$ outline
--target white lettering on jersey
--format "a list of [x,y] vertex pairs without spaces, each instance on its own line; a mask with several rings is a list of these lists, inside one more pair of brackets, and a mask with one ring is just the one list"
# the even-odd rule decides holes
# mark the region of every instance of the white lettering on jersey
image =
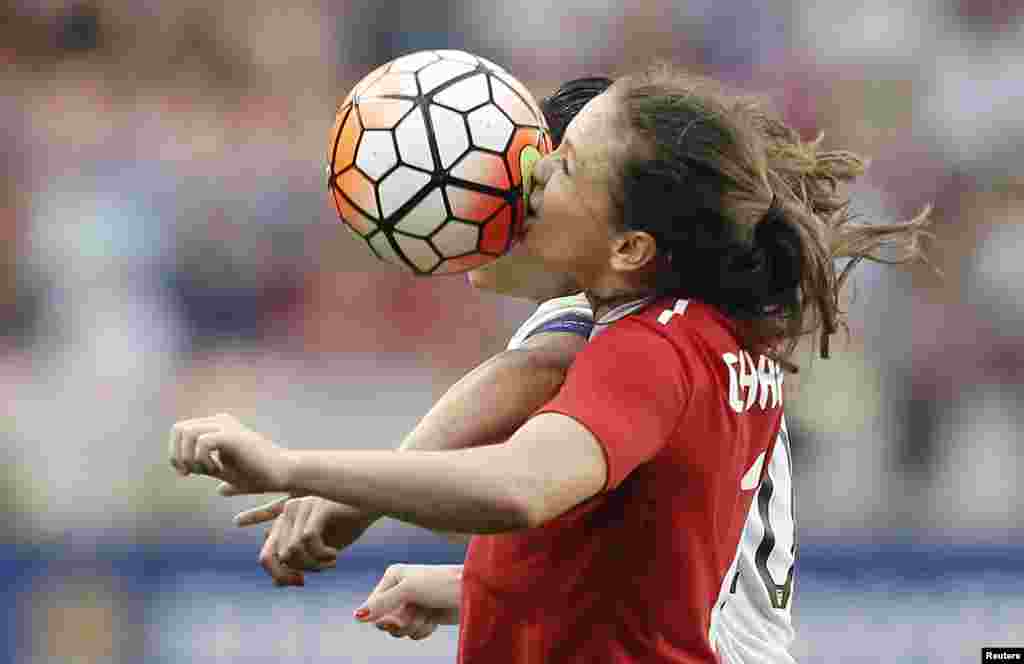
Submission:
[[734,353],[728,352],[721,356],[729,373],[729,382],[728,401],[731,408],[738,413],[743,413],[750,409],[756,402],[762,410],[779,407],[782,402],[782,387],[783,373],[779,363],[761,354],[756,363],[748,352],[740,350]]
[[677,299],[673,308],[674,309],[665,309],[659,316],[657,320],[663,325],[667,325],[674,315],[683,315],[688,305],[688,300],[684,299]]

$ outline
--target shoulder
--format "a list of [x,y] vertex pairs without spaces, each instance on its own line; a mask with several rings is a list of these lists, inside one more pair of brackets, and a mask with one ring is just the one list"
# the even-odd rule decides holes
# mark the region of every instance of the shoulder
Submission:
[[683,329],[692,330],[704,328],[723,328],[727,330],[731,329],[731,322],[715,308],[697,300],[665,296],[655,300],[636,313],[635,318],[655,329],[666,330]]
[[716,309],[699,301],[664,296],[649,303],[633,313],[602,328],[594,334],[587,350],[596,355],[608,353],[616,366],[623,367],[633,364],[637,371],[655,373],[662,371],[664,367],[655,365],[674,366],[689,381],[700,384],[707,382],[708,374],[718,371],[722,353],[739,347],[732,322]]
[[734,323],[716,308],[697,300],[671,297],[662,297],[650,303],[627,320],[631,320],[667,340],[678,349],[685,353],[703,348],[731,348],[737,345],[738,339]]

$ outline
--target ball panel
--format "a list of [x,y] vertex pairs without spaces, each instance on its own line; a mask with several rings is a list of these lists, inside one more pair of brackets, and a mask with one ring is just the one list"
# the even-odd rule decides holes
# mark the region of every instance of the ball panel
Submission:
[[543,122],[543,114],[539,106],[536,102],[533,96],[520,81],[503,70],[499,70],[491,75],[501,80],[511,87],[532,110],[536,118],[541,122],[542,126],[547,126]]
[[500,78],[494,77],[491,79],[494,102],[516,125],[543,126],[543,121],[537,117],[529,106]]
[[376,223],[354,207],[336,187],[332,186],[331,191],[339,216],[346,226],[363,237],[367,236],[378,228]]
[[416,268],[422,272],[429,272],[442,260],[426,241],[399,233],[395,233],[393,237],[399,246],[400,250],[405,256]]
[[384,218],[389,217],[421,190],[430,183],[431,177],[427,174],[404,166],[400,167],[385,177],[379,185],[379,189],[381,201],[381,211]]
[[480,244],[480,249],[485,252],[493,254],[502,254],[508,249],[511,236],[512,226],[511,208],[506,205],[497,215],[485,224],[482,230]]
[[446,257],[451,257],[474,252],[477,248],[479,236],[479,229],[477,225],[451,220],[444,224],[431,239],[442,255]]
[[357,167],[373,180],[378,180],[389,170],[398,163],[391,132],[383,130],[366,130],[363,135],[358,151],[356,162]]
[[456,110],[466,112],[489,101],[489,93],[486,76],[482,73],[462,80],[442,89],[434,95],[433,102],[442,104]]
[[396,139],[398,144],[400,157],[406,164],[427,170],[433,171],[435,166],[429,143],[428,135],[422,113],[417,109],[408,115],[399,125],[395,132]]
[[456,77],[473,71],[477,65],[450,60],[443,60],[429,65],[416,74],[424,95],[444,83]]
[[400,73],[392,71],[385,74],[358,96],[357,105],[372,97],[379,97],[388,95],[417,96],[419,92],[415,76],[411,73]]
[[339,112],[339,117],[343,123],[340,133],[334,133],[334,148],[333,159],[330,165],[334,173],[338,173],[352,165],[362,129],[357,113],[349,107],[345,112]]
[[329,179],[333,176],[334,172],[332,169],[333,164],[336,160],[339,134],[351,110],[347,104],[343,104],[337,108],[334,122],[328,136],[327,173]]
[[478,63],[478,59],[473,55],[459,50],[443,49],[434,51],[439,56],[447,60],[452,60],[472,65],[475,67]]
[[440,189],[434,189],[410,211],[406,213],[396,225],[395,229],[407,234],[426,238],[436,231],[447,220],[447,213]]
[[363,99],[359,104],[359,115],[365,129],[393,129],[405,115],[415,104],[411,101],[398,99],[376,98]]
[[447,169],[461,156],[469,149],[469,139],[466,132],[463,116],[455,112],[436,105],[431,105],[430,110],[431,122],[434,129],[434,134],[441,160],[441,167]]
[[466,155],[450,172],[453,177],[497,188],[506,189],[510,187],[509,178],[506,165],[503,159],[497,155],[477,150],[473,150]]
[[429,64],[437,61],[441,58],[432,51],[419,51],[398,58],[392,61],[390,71],[395,72],[415,72],[423,68]]
[[378,218],[379,213],[374,184],[356,169],[350,169],[337,177],[337,187],[347,195],[352,202],[359,207],[364,214],[374,219]]
[[514,127],[511,121],[492,104],[489,104],[472,112],[467,117],[473,144],[478,147],[496,151],[503,151],[506,147]]
[[504,202],[504,199],[479,192],[459,187],[449,186],[445,189],[453,215],[461,219],[477,223],[481,223],[493,215]]
[[362,78],[353,88],[343,102],[342,105],[346,104],[354,100],[370,85],[380,78],[388,69],[391,63],[386,63],[375,69],[369,74]]
[[387,262],[399,265],[404,265],[404,261],[394,250],[389,241],[386,234],[381,230],[369,238],[369,244],[378,258]]
[[515,131],[509,147],[506,152],[507,160],[511,169],[513,187],[522,185],[522,176],[520,160],[520,154],[526,146],[538,147],[543,155],[550,151],[544,147],[543,139],[547,135],[539,130],[530,128],[520,128]]

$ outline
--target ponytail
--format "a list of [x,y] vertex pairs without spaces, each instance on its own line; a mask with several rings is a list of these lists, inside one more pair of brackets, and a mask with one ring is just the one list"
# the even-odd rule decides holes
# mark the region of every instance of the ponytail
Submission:
[[[908,223],[874,225],[854,222],[841,185],[864,173],[865,163],[858,155],[844,151],[819,151],[821,139],[804,143],[796,132],[761,109],[755,100],[726,94],[716,83],[659,67],[640,77],[629,77],[620,84],[623,108],[635,142],[623,164],[621,184],[615,196],[624,229],[649,232],[668,262],[659,275],[659,292],[697,299],[717,307],[739,324],[741,340],[751,349],[771,355],[792,372],[797,368],[788,360],[801,337],[820,331],[820,354],[828,358],[830,336],[845,323],[838,296],[853,267],[864,259],[888,263],[926,262],[920,243],[927,234],[929,208]],[[836,272],[835,259],[851,259],[841,273]]]

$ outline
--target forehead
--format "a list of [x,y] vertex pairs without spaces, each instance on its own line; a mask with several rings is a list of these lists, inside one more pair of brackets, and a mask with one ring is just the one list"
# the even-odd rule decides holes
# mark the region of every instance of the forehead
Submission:
[[613,156],[626,147],[626,133],[622,122],[617,98],[611,90],[599,95],[586,104],[570,123],[566,130],[565,136],[579,166],[590,169],[600,166],[606,168],[611,165]]

